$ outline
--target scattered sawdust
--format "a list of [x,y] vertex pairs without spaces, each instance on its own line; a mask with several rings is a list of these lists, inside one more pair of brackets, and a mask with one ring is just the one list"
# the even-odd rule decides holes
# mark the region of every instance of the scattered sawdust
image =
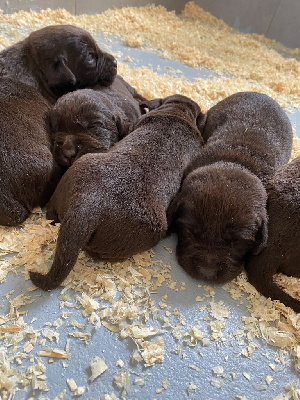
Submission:
[[[35,289],[30,287],[27,294],[15,296],[13,291],[3,297],[9,305],[9,312],[0,316],[0,388],[2,399],[9,398],[19,390],[47,391],[47,368],[44,360],[50,363],[60,359],[66,369],[72,354],[67,340],[65,349],[44,347],[47,341],[58,342],[59,336],[55,330],[67,321],[74,330],[68,334],[72,340],[81,340],[88,346],[92,333],[82,331],[88,326],[98,329],[102,327],[123,338],[131,338],[136,347],[131,359],[149,368],[164,361],[165,351],[164,337],[168,334],[181,341],[173,352],[184,359],[182,344],[193,348],[199,343],[203,346],[226,344],[228,340],[225,330],[231,314],[224,303],[214,301],[215,292],[211,286],[198,286],[204,291],[194,299],[210,332],[205,332],[198,321],[194,326],[188,326],[178,310],[169,308],[166,297],[156,304],[152,295],[162,286],[178,292],[186,289],[185,284],[174,281],[171,275],[171,267],[153,259],[153,251],[134,256],[123,263],[97,263],[82,252],[76,265],[58,294],[62,316],[55,321],[45,324],[44,329],[34,329],[32,325],[24,322],[26,307],[35,300],[31,293]],[[195,99],[205,112],[211,105],[237,91],[251,90],[263,92],[271,96],[287,109],[300,106],[300,64],[292,55],[299,56],[299,48],[292,51],[261,36],[239,33],[189,1],[180,16],[160,6],[114,9],[99,15],[73,16],[64,10],[33,12],[21,12],[10,15],[1,15],[0,50],[24,38],[29,32],[51,24],[74,24],[93,32],[102,32],[119,36],[126,45],[156,51],[162,57],[174,59],[196,68],[206,67],[221,75],[206,79],[199,78],[190,83],[183,76],[175,78],[173,70],[164,75],[145,67],[133,68],[119,61],[119,73],[142,94],[147,98],[162,97],[175,93],[181,93]],[[300,316],[278,302],[272,302],[259,295],[247,281],[244,273],[224,287],[237,302],[247,295],[249,315],[243,317],[242,323],[232,335],[242,348],[240,355],[249,358],[256,351],[255,338],[261,338],[278,349],[277,363],[284,367],[287,352],[294,360],[296,369],[300,372]],[[28,281],[28,270],[37,267],[45,273],[51,264],[59,226],[50,225],[42,211],[37,208],[27,222],[16,228],[0,227],[0,285],[12,273]],[[277,282],[299,298],[299,279],[277,275]],[[130,393],[130,371],[123,371],[113,379],[124,395]],[[92,380],[104,372],[107,364],[99,357],[91,361]],[[222,366],[216,366],[210,383],[220,389],[224,382],[224,370]],[[86,386],[78,386],[72,377],[65,383],[74,396],[80,396],[86,391]],[[296,383],[286,387],[287,393],[277,396],[276,400],[300,397]],[[69,310],[80,308],[86,321],[85,325],[69,318]],[[300,154],[300,141],[294,136],[292,159]],[[136,377],[133,383],[138,386],[146,385],[146,377]],[[168,389],[167,380],[163,379],[157,394]],[[197,390],[197,386],[191,382],[186,389],[189,394]],[[101,395],[101,399],[118,399],[113,393]],[[152,320],[161,320],[161,328],[152,325]],[[22,362],[31,360],[30,366],[22,369]],[[63,390],[55,399],[63,399],[67,390]],[[290,58],[285,58],[278,51],[290,53]],[[273,377],[267,375],[265,383],[270,384]],[[116,364],[121,368],[125,365],[120,359]],[[197,366],[191,365],[191,370],[200,371]],[[125,57],[124,62],[131,62],[131,57]],[[43,349],[37,350],[38,339]],[[267,390],[262,384],[257,390]],[[244,378],[251,379],[245,371]],[[211,300],[209,304],[205,303],[206,298]]]
[[97,377],[103,374],[107,369],[108,368],[106,364],[103,359],[99,357],[95,357],[91,362],[90,366],[91,368],[92,374],[90,378],[89,379],[90,382],[94,381]]

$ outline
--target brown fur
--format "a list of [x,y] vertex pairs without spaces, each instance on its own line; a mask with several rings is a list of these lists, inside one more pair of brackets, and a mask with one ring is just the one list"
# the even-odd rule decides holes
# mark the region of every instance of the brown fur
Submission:
[[44,276],[37,272],[31,272],[30,277],[35,285],[45,290],[49,290],[56,287],[66,278],[76,262],[80,250],[84,249],[96,254],[99,258],[109,260],[123,259],[139,252],[149,249],[156,244],[167,232],[166,210],[172,197],[178,191],[184,170],[190,161],[195,157],[202,147],[202,138],[197,127],[203,116],[198,105],[184,96],[174,95],[165,99],[146,102],[142,105],[149,108],[160,107],[142,116],[134,131],[119,142],[108,153],[86,154],[74,163],[66,172],[56,189],[47,207],[47,218],[61,222],[54,262],[49,272]]
[[251,252],[258,254],[266,244],[267,238],[266,188],[276,169],[289,160],[292,146],[292,129],[288,117],[274,100],[263,94],[251,92],[242,92],[229,97],[210,109],[207,114],[203,134],[207,142],[200,154],[187,169],[181,191],[173,200],[168,211],[168,218],[178,234],[177,256],[180,264],[190,274],[195,277],[216,282],[225,282],[237,276],[244,266],[245,257]]
[[6,78],[0,78],[0,107],[1,111],[0,126],[0,140],[1,144],[0,155],[0,224],[9,226],[18,224],[24,221],[35,206],[44,204],[50,197],[55,181],[51,182],[55,174],[52,156],[50,151],[49,130],[47,119],[50,106],[47,101],[33,88],[21,82]]
[[78,27],[70,25],[58,25],[56,26],[49,26],[33,32],[28,37],[4,50],[0,54],[0,77],[4,77],[15,78],[35,88],[49,101],[53,103],[63,94],[77,89],[98,84],[102,86],[107,86],[111,84],[117,72],[116,61],[113,56],[102,51],[88,32]]
[[114,144],[133,130],[136,123],[141,116],[141,111],[139,105],[141,99],[145,100],[121,77],[117,76],[111,86],[103,88],[99,86],[92,89],[82,89],[62,96],[56,103],[50,114],[50,120],[52,128],[53,152],[54,157],[57,163],[63,167],[69,167],[76,160],[84,154],[98,152],[107,152]]
[[300,174],[300,156],[278,170],[271,182],[271,186],[268,192],[268,205],[267,209],[269,218],[268,231],[269,232],[267,246],[260,254],[252,257],[246,264],[245,268],[247,272],[249,281],[261,294],[274,300],[278,300],[300,313],[300,301],[291,297],[289,294],[280,289],[278,285],[273,281],[274,274],[281,273],[300,278]]
[[0,225],[17,225],[25,220],[34,206],[43,205],[50,197],[60,176],[60,172],[55,164],[50,149],[50,127],[46,119],[51,105],[60,95],[69,90],[74,90],[78,87],[95,84],[110,85],[116,74],[116,65],[115,60],[112,56],[101,51],[88,32],[73,26],[65,26],[50,26],[32,33],[24,40],[2,51],[0,55],[0,138],[1,145],[0,154]]

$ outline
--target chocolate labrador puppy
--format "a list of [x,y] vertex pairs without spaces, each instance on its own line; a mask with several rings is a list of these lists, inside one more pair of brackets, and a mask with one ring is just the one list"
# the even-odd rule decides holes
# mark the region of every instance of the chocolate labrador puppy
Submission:
[[115,59],[110,55],[101,51],[88,32],[73,26],[50,26],[32,33],[24,40],[8,48],[0,53],[0,204],[0,225],[17,225],[25,220],[34,206],[43,205],[48,200],[58,181],[60,172],[55,164],[50,149],[50,127],[46,120],[51,104],[63,93],[85,86],[98,84],[106,86],[112,84],[117,72]]
[[133,130],[136,123],[142,114],[139,106],[139,102],[147,100],[139,95],[134,88],[129,85],[122,77],[117,76],[110,87],[102,87],[98,86],[93,89],[82,89],[62,96],[56,103],[50,114],[50,122],[52,127],[53,155],[57,163],[64,168],[68,168],[76,160],[86,153],[103,152],[107,152],[114,144]]
[[268,227],[268,239],[266,248],[258,255],[253,256],[245,265],[249,281],[261,294],[274,300],[278,300],[300,313],[300,301],[292,297],[280,288],[273,280],[273,275],[280,272],[287,275],[300,278],[300,173],[300,156],[278,170],[271,182],[271,186],[268,192],[268,208],[267,206],[269,220]]
[[239,274],[244,266],[245,256],[251,252],[258,255],[267,243],[267,217],[266,206],[267,196],[266,189],[276,169],[288,161],[291,153],[293,136],[291,124],[286,114],[274,100],[264,94],[252,92],[242,92],[233,95],[220,102],[208,111],[202,136],[208,141],[202,151],[186,170],[181,190],[173,200],[168,211],[168,218],[178,235],[177,253],[179,264],[193,277],[220,283],[231,280]]
[[203,141],[198,128],[203,117],[199,106],[187,97],[179,95],[174,95],[166,98],[145,102],[142,106],[151,110],[141,118],[134,131],[119,142],[107,153],[87,154],[78,159],[66,172],[57,187],[47,206],[47,218],[61,223],[54,261],[50,270],[45,276],[35,271],[30,273],[30,277],[35,285],[45,290],[49,290],[58,286],[68,275],[76,262],[80,250],[85,249],[105,260],[120,260],[153,247],[167,233],[167,224],[166,211],[171,199],[179,189],[184,170],[188,164],[200,151]]
[[78,27],[70,25],[58,25],[56,26],[49,26],[33,32],[28,37],[4,50],[0,54],[0,77],[8,77],[17,79],[37,89],[49,102],[54,103],[61,95],[74,90],[98,84],[102,86],[109,86],[113,81],[117,72],[117,62],[113,56],[102,51],[88,32]]
[[49,128],[47,120],[50,107],[48,103],[37,90],[20,81],[7,78],[0,78],[0,153],[0,224],[9,226],[16,225],[24,221],[29,215],[31,210],[38,205],[44,205],[49,198],[60,172],[55,170],[50,149]]

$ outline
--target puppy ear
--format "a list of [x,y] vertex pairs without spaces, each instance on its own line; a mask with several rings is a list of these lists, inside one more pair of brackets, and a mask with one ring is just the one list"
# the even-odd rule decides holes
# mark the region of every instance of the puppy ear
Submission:
[[147,109],[150,111],[159,107],[163,104],[164,100],[165,99],[160,98],[152,100],[144,101],[143,101],[139,103],[139,106],[143,115],[144,113],[145,115],[146,111],[145,109]]
[[174,196],[169,205],[167,211],[167,219],[168,227],[172,229],[173,226],[175,222],[178,217],[179,211],[181,206],[183,202],[183,197],[181,191]]
[[207,118],[207,114],[200,113],[197,117],[196,122],[197,127],[201,134],[203,134],[205,125],[206,123]]
[[260,226],[257,232],[255,239],[255,244],[253,249],[252,252],[253,255],[257,255],[266,247],[268,238],[268,233],[267,218],[266,216],[262,218],[262,221]]
[[118,132],[118,139],[120,140],[126,136],[131,132],[133,131],[134,127],[134,125],[130,123],[127,119],[122,119],[118,116],[113,116],[113,119],[116,124],[116,125]]

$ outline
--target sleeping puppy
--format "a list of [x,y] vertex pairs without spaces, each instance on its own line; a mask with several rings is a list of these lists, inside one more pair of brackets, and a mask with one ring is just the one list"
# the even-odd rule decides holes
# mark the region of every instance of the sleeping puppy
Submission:
[[59,25],[55,26],[49,26],[33,32],[25,39],[7,48],[0,53],[0,77],[6,77],[15,78],[37,89],[47,100],[53,104],[60,96],[68,92],[81,88],[98,84],[102,86],[109,86],[113,81],[117,72],[117,62],[113,56],[102,51],[88,32],[78,27],[70,25]]
[[186,170],[181,190],[173,200],[168,211],[168,221],[178,235],[177,253],[179,264],[193,277],[220,283],[231,280],[239,274],[244,266],[245,256],[251,253],[258,254],[266,244],[267,236],[266,188],[276,169],[288,161],[291,153],[292,143],[292,128],[287,116],[278,104],[267,95],[251,92],[241,92],[233,95],[220,102],[208,111],[203,133],[207,143],[199,155]]
[[267,208],[269,221],[268,226],[268,238],[267,247],[258,255],[254,256],[246,263],[245,268],[248,275],[248,280],[261,294],[274,300],[278,300],[300,313],[300,301],[293,298],[279,287],[273,280],[273,274],[280,273],[300,278],[300,169],[300,156],[278,170],[271,182],[271,186],[268,192],[268,206]]
[[28,217],[31,210],[38,205],[44,205],[49,198],[59,177],[59,171],[54,168],[52,155],[50,149],[49,128],[47,120],[50,107],[48,103],[36,89],[16,80],[7,78],[0,78],[0,108],[1,112],[0,127],[0,224],[9,226],[16,225],[22,222]]
[[56,103],[50,114],[50,122],[52,129],[53,155],[57,163],[64,168],[71,166],[73,162],[86,153],[103,152],[107,152],[114,144],[133,130],[137,121],[141,116],[141,111],[139,106],[139,102],[146,99],[140,96],[122,77],[117,76],[111,86],[103,88],[98,86],[93,89],[82,89],[62,96]]
[[151,248],[167,233],[166,210],[172,198],[179,189],[184,170],[192,159],[199,153],[203,142],[198,127],[203,117],[199,106],[187,97],[179,95],[174,95],[166,98],[146,102],[141,106],[149,108],[149,112],[142,116],[134,131],[119,142],[107,153],[87,154],[76,161],[66,172],[57,187],[47,206],[47,218],[61,223],[54,261],[50,270],[45,276],[35,271],[30,273],[30,277],[35,285],[45,290],[49,290],[58,286],[68,275],[76,262],[80,250],[84,249],[104,260],[120,260]]
[[50,148],[50,126],[45,120],[49,111],[49,107],[62,93],[89,85],[99,84],[106,86],[112,83],[116,75],[116,61],[111,55],[102,52],[88,33],[80,28],[68,26],[51,26],[32,33],[24,40],[8,48],[0,53],[0,207],[0,225],[17,225],[25,220],[34,206],[43,205],[50,197],[59,178],[59,170],[53,162],[53,157]]

